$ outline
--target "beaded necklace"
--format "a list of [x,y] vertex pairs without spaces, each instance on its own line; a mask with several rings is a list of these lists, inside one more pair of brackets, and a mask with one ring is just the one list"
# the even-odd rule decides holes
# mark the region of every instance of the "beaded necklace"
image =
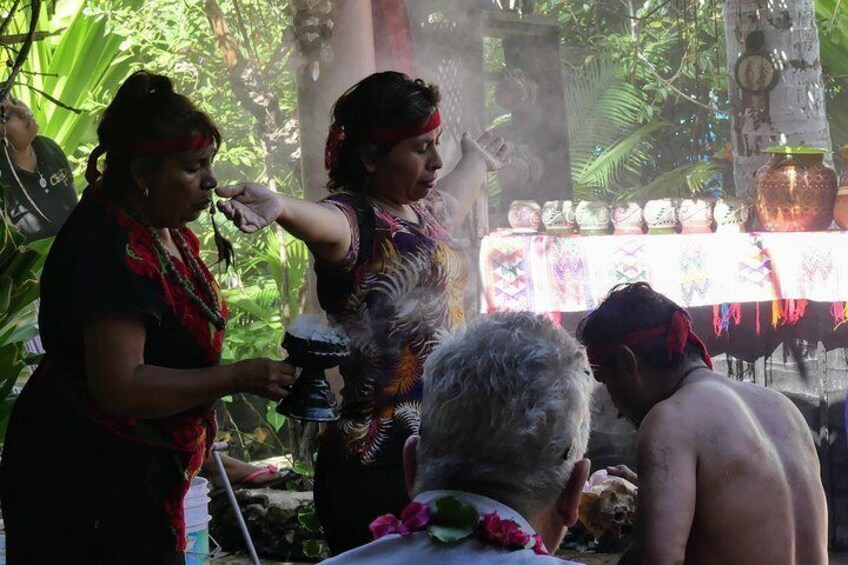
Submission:
[[157,230],[140,214],[134,212],[130,214],[147,229],[153,237],[155,249],[160,260],[165,266],[166,270],[183,289],[191,301],[195,303],[218,330],[223,330],[226,325],[226,320],[221,313],[218,302],[217,294],[203,272],[195,256],[191,252],[185,239],[179,230],[168,229],[169,233],[175,242],[186,264],[196,280],[201,281],[201,285],[209,303],[199,296],[192,281],[188,280],[176,267],[170,254],[165,247]]

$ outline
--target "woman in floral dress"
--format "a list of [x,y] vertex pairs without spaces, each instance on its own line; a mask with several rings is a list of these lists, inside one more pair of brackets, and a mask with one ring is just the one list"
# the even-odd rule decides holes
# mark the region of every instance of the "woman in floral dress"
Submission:
[[332,553],[336,554],[370,541],[368,523],[380,514],[399,512],[409,501],[404,484],[401,451],[408,436],[418,432],[423,363],[444,336],[464,322],[463,300],[469,267],[464,252],[449,233],[468,215],[488,172],[500,168],[508,150],[503,140],[485,132],[476,142],[465,135],[462,141],[462,158],[454,171],[435,187],[442,162],[438,149],[441,125],[438,88],[394,71],[373,74],[350,89],[335,104],[325,157],[331,195],[318,204],[278,195],[254,183],[218,189],[218,194],[233,199],[218,206],[241,229],[249,234],[275,221],[308,244],[316,259],[318,300],[332,322],[344,328],[352,341],[353,356],[339,368],[344,381],[340,421],[329,429],[319,448],[315,481],[315,505]]

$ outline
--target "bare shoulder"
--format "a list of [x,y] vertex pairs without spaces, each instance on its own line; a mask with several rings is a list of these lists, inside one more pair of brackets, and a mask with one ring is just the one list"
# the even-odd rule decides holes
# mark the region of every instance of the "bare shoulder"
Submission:
[[651,463],[661,463],[655,459],[665,457],[670,450],[679,451],[688,451],[691,446],[698,426],[693,423],[687,399],[672,397],[654,406],[642,422],[637,432],[637,451],[638,457],[652,459]]

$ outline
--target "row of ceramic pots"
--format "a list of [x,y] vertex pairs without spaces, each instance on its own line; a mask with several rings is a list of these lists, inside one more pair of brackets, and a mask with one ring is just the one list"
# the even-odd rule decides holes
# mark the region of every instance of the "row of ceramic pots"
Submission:
[[747,200],[736,198],[724,198],[716,200],[703,198],[687,199],[660,199],[648,201],[643,207],[635,202],[610,203],[602,201],[581,201],[576,204],[569,200],[548,201],[541,207],[537,202],[526,200],[514,201],[510,206],[508,220],[514,232],[537,232],[542,225],[548,233],[563,235],[579,234],[586,235],[602,235],[612,233],[616,235],[638,235],[647,232],[653,234],[666,234],[675,233],[679,224],[681,233],[709,233],[715,230],[721,232],[744,232],[750,213],[751,204]]

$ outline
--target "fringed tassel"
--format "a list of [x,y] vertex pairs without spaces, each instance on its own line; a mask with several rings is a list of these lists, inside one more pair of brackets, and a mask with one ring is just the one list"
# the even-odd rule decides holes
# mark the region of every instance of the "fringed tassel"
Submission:
[[716,336],[719,337],[725,332],[729,330],[732,319],[734,326],[738,326],[741,322],[742,316],[742,307],[741,303],[734,303],[730,304],[715,305],[713,308],[713,328]]
[[713,305],[713,327],[716,337],[720,337],[722,334],[722,330],[720,309],[720,305]]
[[733,320],[735,326],[737,326],[741,323],[742,317],[742,307],[741,303],[734,303],[730,305],[728,313],[728,318]]
[[787,300],[786,315],[786,323],[792,325],[796,324],[805,314],[808,301],[804,299],[799,299],[797,300]]
[[846,318],[848,318],[848,312],[846,312],[846,307],[848,307],[848,303],[844,302],[834,302],[831,306],[831,313],[834,323],[834,331],[846,323]]
[[226,271],[234,264],[235,254],[234,247],[221,233],[215,219],[215,207],[213,202],[210,206],[209,212],[214,233],[214,240],[218,255],[218,263],[224,262]]
[[773,327],[776,328],[780,325],[784,317],[782,304],[782,300],[773,300],[772,303],[772,318],[771,322]]

